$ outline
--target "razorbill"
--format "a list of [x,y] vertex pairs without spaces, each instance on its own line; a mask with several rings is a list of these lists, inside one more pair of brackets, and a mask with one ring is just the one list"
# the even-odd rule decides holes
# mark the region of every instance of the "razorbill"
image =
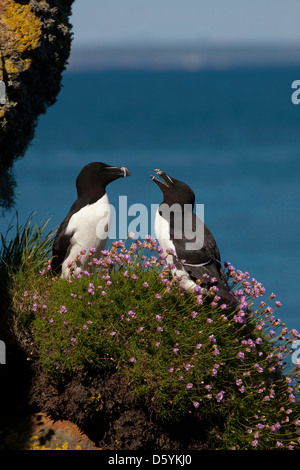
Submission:
[[[79,173],[76,182],[77,193],[78,197],[71,207],[70,210],[58,229],[52,248],[52,270],[66,279],[71,273],[76,274],[83,270],[85,270],[89,261],[89,252],[90,248],[95,248],[94,257],[99,257],[106,244],[109,233],[111,221],[111,210],[106,190],[106,186],[113,181],[121,177],[126,177],[130,175],[130,171],[124,167],[118,167],[99,162],[94,162],[86,165]],[[77,266],[74,271],[70,271],[70,264],[76,259]]]
[[[159,180],[156,176],[150,175],[151,179],[159,186],[163,194],[163,201],[159,206],[156,212],[154,226],[157,239],[166,256],[166,262],[171,268],[172,274],[181,278],[180,283],[185,290],[201,290],[201,293],[206,295],[212,286],[217,287],[212,289],[211,294],[219,296],[222,302],[228,304],[237,304],[236,299],[228,287],[226,277],[221,264],[220,251],[212,234],[202,220],[193,212],[195,201],[195,195],[192,189],[185,183],[171,177],[161,170],[155,168],[154,172],[164,181]],[[202,282],[196,283],[197,279]]]

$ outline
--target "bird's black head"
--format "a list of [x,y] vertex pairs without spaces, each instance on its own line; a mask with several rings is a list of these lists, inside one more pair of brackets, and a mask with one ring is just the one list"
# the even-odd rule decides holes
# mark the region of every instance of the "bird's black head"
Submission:
[[164,198],[163,203],[164,203],[170,206],[174,204],[180,204],[182,207],[185,204],[191,204],[194,208],[195,199],[195,195],[192,189],[186,184],[169,176],[163,171],[159,169],[152,170],[164,181],[159,180],[156,176],[150,175],[151,179],[158,185],[163,193]]
[[99,162],[94,162],[86,165],[80,172],[76,181],[76,185],[78,197],[86,200],[90,203],[99,199],[104,195],[106,186],[111,182],[121,177],[125,177],[130,176],[130,171],[124,167],[118,167]]

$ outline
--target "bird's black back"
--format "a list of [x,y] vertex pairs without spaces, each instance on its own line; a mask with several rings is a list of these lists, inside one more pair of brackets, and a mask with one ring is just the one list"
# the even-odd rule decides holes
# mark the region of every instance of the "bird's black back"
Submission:
[[66,234],[66,230],[70,220],[72,216],[82,208],[84,204],[77,199],[72,206],[69,212],[59,227],[56,235],[54,241],[52,249],[52,270],[57,274],[61,274],[61,267],[63,262],[69,254],[71,247],[71,239],[74,233]]

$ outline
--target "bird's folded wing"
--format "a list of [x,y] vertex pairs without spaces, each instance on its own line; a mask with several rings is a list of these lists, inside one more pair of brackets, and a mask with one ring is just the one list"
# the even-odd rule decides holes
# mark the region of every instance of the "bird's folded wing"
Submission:
[[204,223],[193,212],[192,215],[187,217],[185,214],[182,219],[171,214],[170,223],[170,235],[175,247],[178,259],[184,259],[186,263],[194,266],[199,265],[205,265],[210,263],[215,259],[220,261],[220,253],[213,236]]

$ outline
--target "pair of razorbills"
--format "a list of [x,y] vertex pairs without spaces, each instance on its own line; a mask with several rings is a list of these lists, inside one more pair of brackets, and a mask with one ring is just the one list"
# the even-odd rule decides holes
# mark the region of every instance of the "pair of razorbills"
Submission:
[[[172,274],[181,278],[180,283],[185,290],[195,289],[197,279],[201,279],[201,292],[206,294],[211,285],[211,278],[218,289],[218,294],[224,303],[230,304],[235,303],[235,298],[230,291],[222,267],[219,249],[211,232],[193,211],[195,202],[195,195],[192,189],[186,184],[167,175],[164,171],[157,169],[152,171],[162,179],[150,175],[151,179],[159,186],[163,194],[163,200],[157,209],[154,226],[157,239],[166,256],[166,263],[171,266]],[[122,177],[130,176],[129,168],[111,166],[104,163],[96,162],[87,165],[81,170],[76,180],[77,198],[58,230],[53,245],[52,269],[65,278],[70,277],[69,263],[74,261],[79,253],[85,250],[86,254],[81,257],[77,270],[84,270],[88,262],[88,254],[91,247],[95,249],[95,257],[101,256],[101,252],[105,247],[109,232],[109,216],[107,220],[108,226],[102,228],[105,233],[99,235],[97,228],[100,218],[104,216],[101,208],[105,207],[106,215],[109,205],[106,189],[108,184]],[[199,227],[202,234],[199,240],[194,238],[193,249],[189,249],[192,235]],[[190,222],[190,232],[186,233],[186,219]],[[166,212],[165,208],[173,209]]]

